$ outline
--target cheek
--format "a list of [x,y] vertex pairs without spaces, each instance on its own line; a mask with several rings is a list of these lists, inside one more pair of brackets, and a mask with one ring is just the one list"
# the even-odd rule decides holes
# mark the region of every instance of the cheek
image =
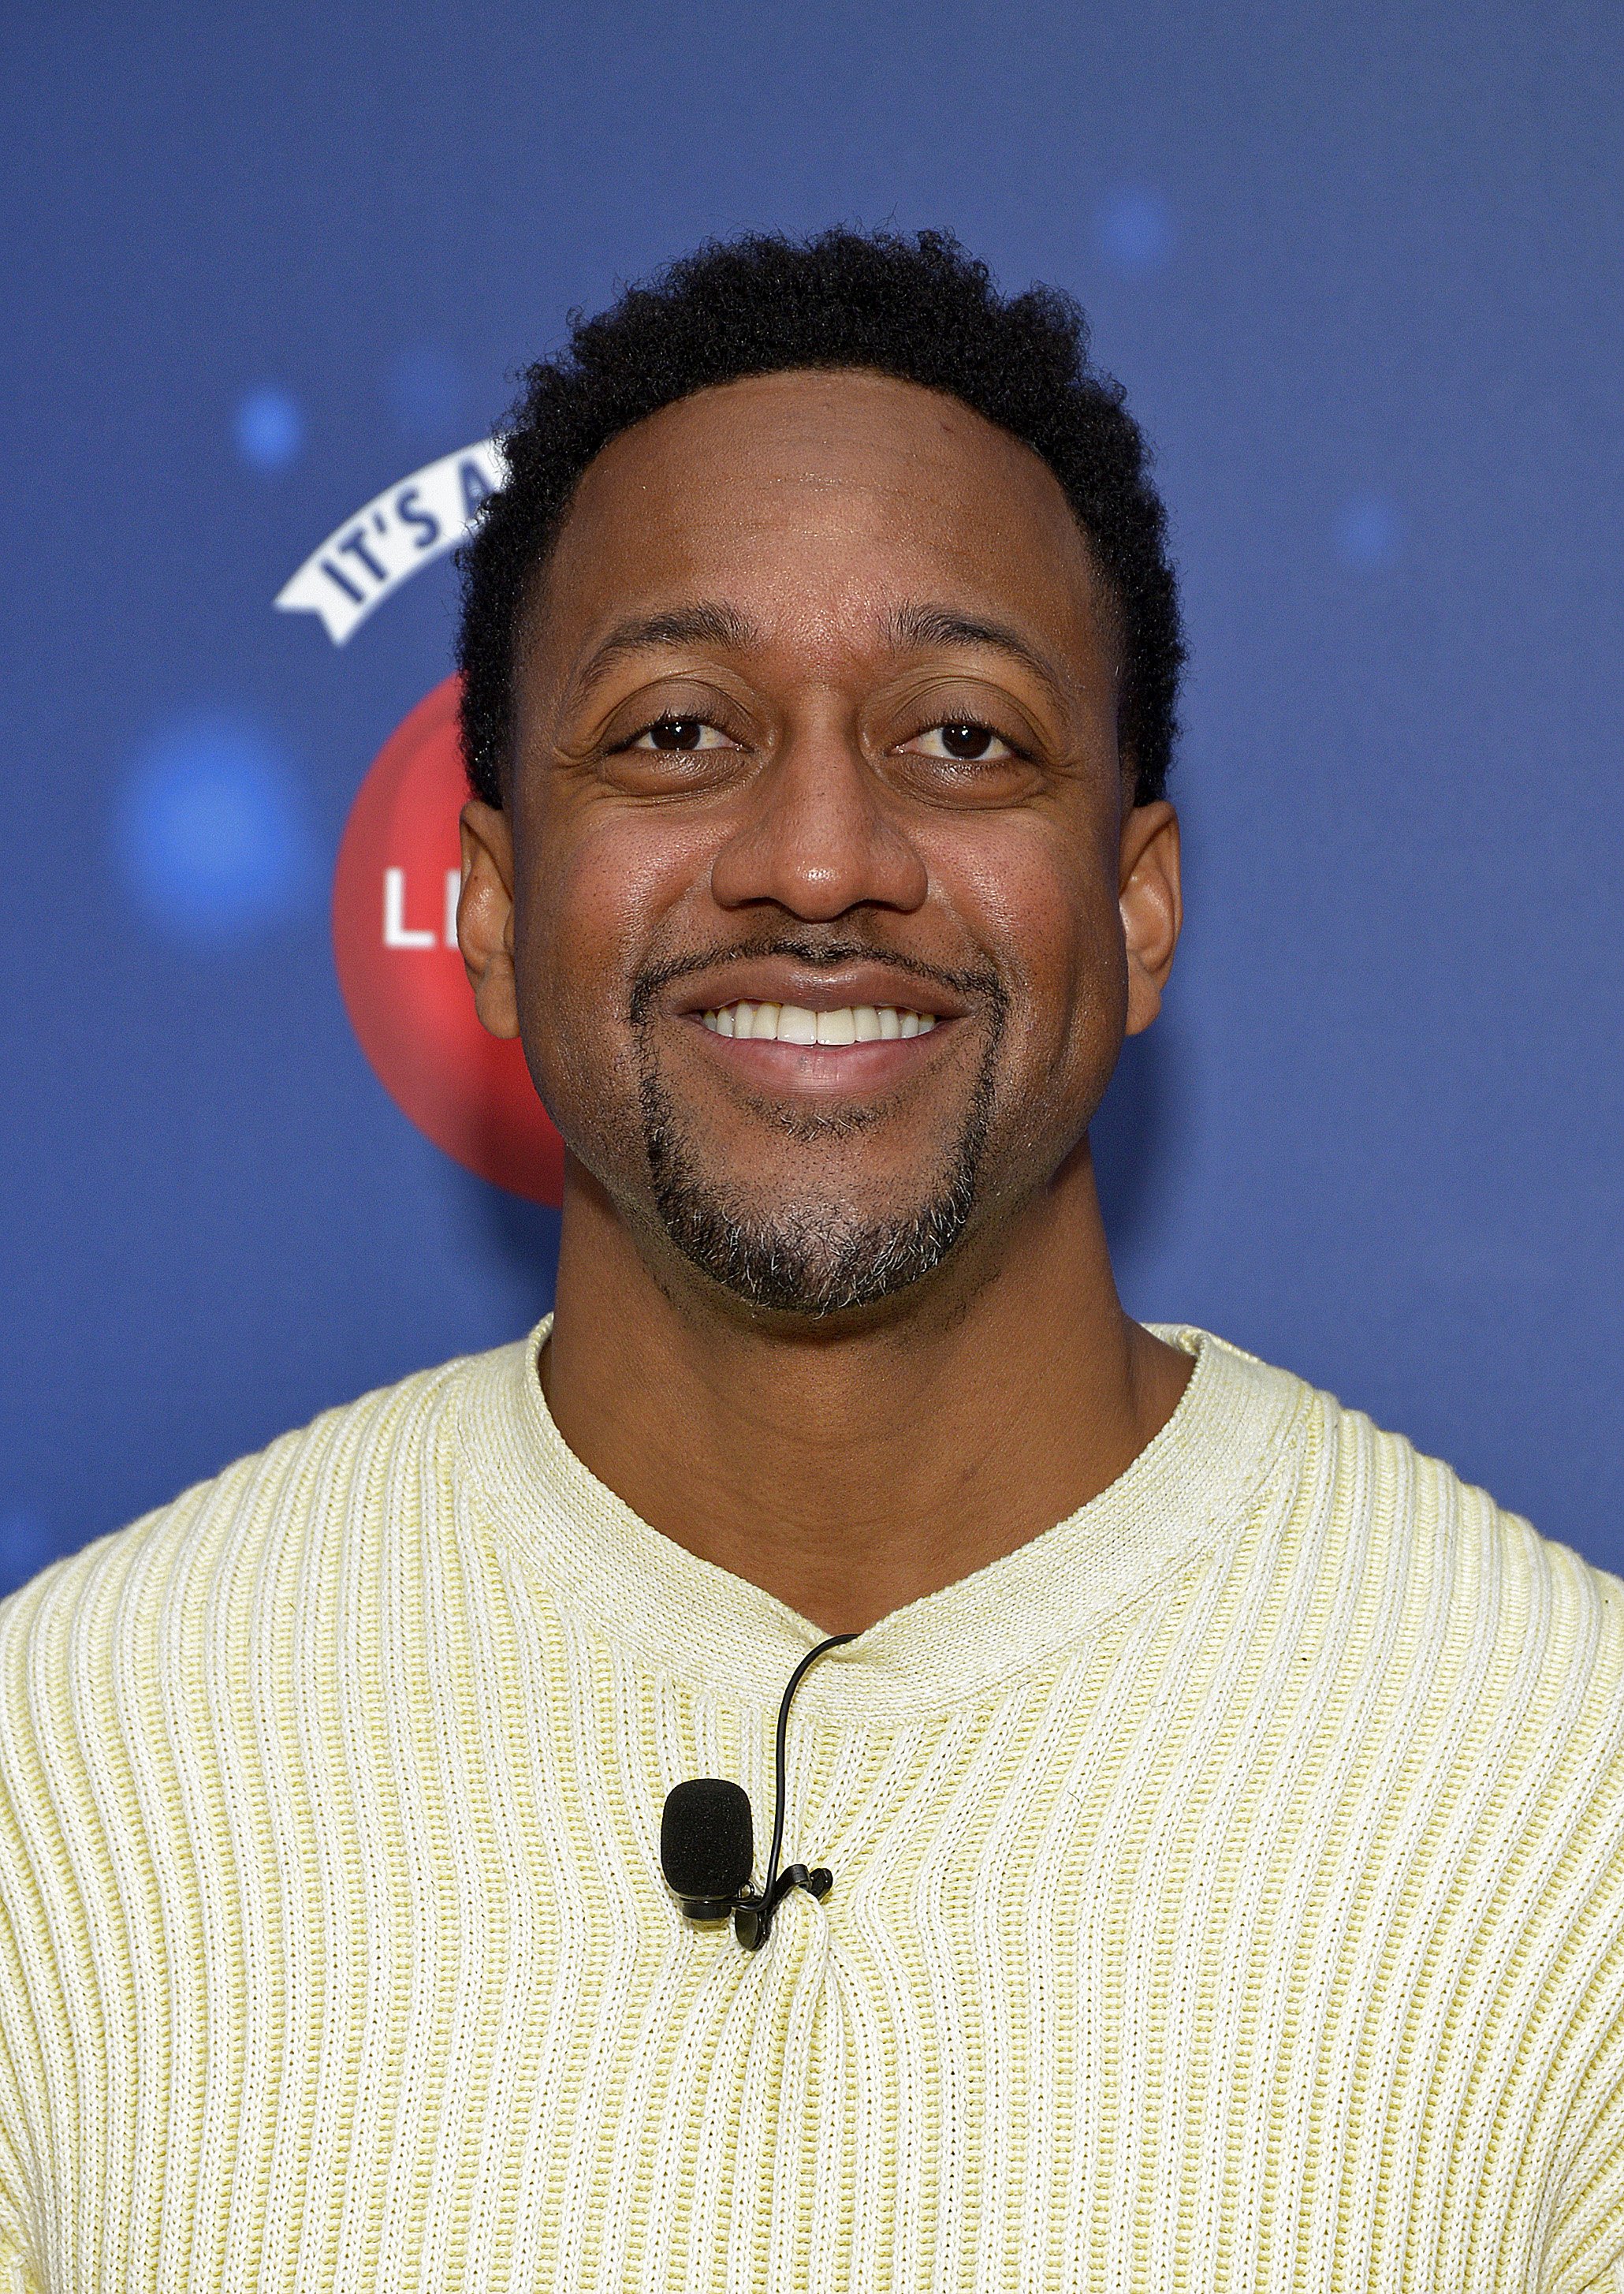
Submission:
[[1127,1011],[1125,950],[1113,868],[1072,837],[1058,838],[1043,824],[1027,819],[994,848],[979,842],[940,858],[946,882],[951,871],[952,899],[978,941],[991,954],[1011,988],[1011,1029],[1049,1057],[1065,1061],[1072,1045],[1120,1029]]
[[627,813],[536,823],[521,847],[516,929],[516,961],[521,1000],[546,1005],[564,1026],[576,1013],[626,1022],[633,981],[641,969],[667,950],[675,920],[705,881],[710,854],[694,837],[672,834],[670,818]]

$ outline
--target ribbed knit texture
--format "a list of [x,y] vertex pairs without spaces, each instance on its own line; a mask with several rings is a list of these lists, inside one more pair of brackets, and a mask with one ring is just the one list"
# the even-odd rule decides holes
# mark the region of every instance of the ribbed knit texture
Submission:
[[1555,2294],[1607,2286],[1624,2240],[1624,1589],[1328,1397],[1197,1332],[1195,1374],[1173,1422],[1117,1484],[1069,1520],[987,1570],[884,1620],[807,1677],[791,1722],[789,1854],[834,1868],[828,1900],[792,1894],[761,1955],[683,1921],[657,1866],[662,1797],[685,1775],[736,1775],[753,1794],[764,1853],[777,1698],[816,1628],[644,1526],[569,1454],[546,1414],[529,1342],[419,1377],[336,1412],[35,1581],[0,1612],[0,2286],[104,2294],[342,2294],[884,2290],[1341,2290],[1341,2294]]

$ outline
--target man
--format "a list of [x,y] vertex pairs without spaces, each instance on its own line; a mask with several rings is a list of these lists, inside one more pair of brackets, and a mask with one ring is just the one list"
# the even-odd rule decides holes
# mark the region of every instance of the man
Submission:
[[[1619,1586],[1328,1397],[1196,1330],[1140,1329],[1115,1296],[1087,1139],[1123,1037],[1154,1020],[1180,926],[1177,824],[1164,794],[1180,643],[1172,584],[1137,432],[1058,297],[1003,299],[948,240],[839,233],[711,248],[621,302],[532,374],[467,577],[464,951],[484,1024],[516,1035],[570,1151],[556,1315],[523,1344],[369,1395],[37,1580],[5,1608],[0,1868],[0,2193],[13,2284],[43,2289],[1355,2289],[1555,2294],[1624,2286],[1624,1652]],[[662,1874],[662,1807],[686,1778],[742,1783],[765,1830],[783,1693],[812,1650],[785,1725],[785,1892],[753,1951],[722,1918],[691,1919]]]

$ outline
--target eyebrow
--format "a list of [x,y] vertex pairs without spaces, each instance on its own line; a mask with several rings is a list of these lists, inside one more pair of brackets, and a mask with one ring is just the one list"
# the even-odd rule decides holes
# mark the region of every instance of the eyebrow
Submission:
[[578,697],[589,694],[617,662],[631,655],[654,649],[709,645],[733,651],[745,651],[759,640],[754,626],[734,608],[717,603],[702,602],[648,615],[629,617],[613,625],[582,666],[574,683]]
[[1064,704],[1068,697],[1064,681],[1053,665],[1014,629],[1002,622],[986,621],[947,607],[930,605],[911,605],[897,608],[889,618],[889,631],[892,643],[900,647],[917,649],[966,647],[992,650],[1021,663],[1043,683],[1056,700]]
[[[722,603],[702,601],[651,614],[628,617],[613,625],[583,664],[575,679],[576,696],[585,698],[618,662],[641,651],[702,645],[743,653],[759,643],[759,632],[745,615]],[[888,640],[898,649],[975,648],[995,651],[1023,664],[1063,704],[1068,697],[1065,683],[1052,663],[1012,627],[938,605],[908,604],[894,609],[886,624]]]

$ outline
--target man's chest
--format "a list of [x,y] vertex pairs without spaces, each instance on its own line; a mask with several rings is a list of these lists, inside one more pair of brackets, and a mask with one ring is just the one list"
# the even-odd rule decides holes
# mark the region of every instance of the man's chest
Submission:
[[1463,1930],[1452,1960],[1403,1948],[1396,1883],[1370,1866],[1338,1891],[1293,1848],[1240,1859],[1209,1813],[1157,1844],[1128,1826],[1045,1824],[1036,1850],[1019,1825],[952,1858],[910,1859],[883,1826],[820,1836],[838,1878],[826,1903],[792,1894],[763,1953],[743,1953],[727,1928],[689,1928],[630,1835],[591,1863],[537,1834],[496,1843],[398,1835],[401,1852],[290,1859],[248,1895],[231,1873],[112,1925],[101,1915],[85,1964],[118,1965],[121,1982],[57,2003],[46,2123],[32,2129],[45,2286],[67,2290],[399,2290],[896,2288],[1526,2288],[1538,2281],[1525,2123],[1483,2077],[1482,2010],[1504,1976]]

